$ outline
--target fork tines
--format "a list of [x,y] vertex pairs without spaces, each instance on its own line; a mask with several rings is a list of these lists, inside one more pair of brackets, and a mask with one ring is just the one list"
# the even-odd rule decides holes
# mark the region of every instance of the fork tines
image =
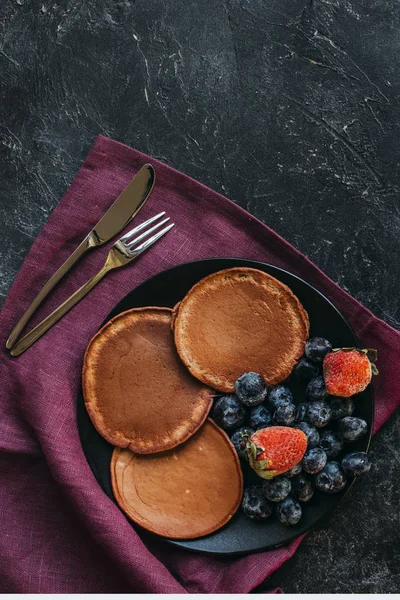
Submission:
[[[147,229],[146,228],[152,223],[164,216],[166,213],[163,211],[133,229],[126,234],[119,240],[130,253],[136,254],[144,251],[169,231],[174,225],[174,223],[166,227],[148,239],[148,236],[170,220],[170,218],[168,217],[157,223],[154,226]],[[146,229],[142,234],[138,235],[135,239],[131,238],[142,230]],[[143,240],[146,240],[139,245],[137,244]]]

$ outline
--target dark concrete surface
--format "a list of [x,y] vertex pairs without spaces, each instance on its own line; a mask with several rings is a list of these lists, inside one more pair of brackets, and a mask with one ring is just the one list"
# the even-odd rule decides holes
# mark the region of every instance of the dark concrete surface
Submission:
[[[4,300],[18,269],[37,234],[73,178],[98,133],[110,136],[168,163],[233,199],[294,244],[339,284],[392,326],[399,328],[400,204],[399,200],[400,118],[399,104],[400,78],[400,3],[392,0],[64,0],[2,0],[0,7],[0,129],[1,173],[0,215],[1,231],[0,294]],[[400,418],[397,412],[372,441],[373,470],[355,488],[321,529],[308,535],[296,555],[261,587],[281,586],[286,592],[400,592]]]

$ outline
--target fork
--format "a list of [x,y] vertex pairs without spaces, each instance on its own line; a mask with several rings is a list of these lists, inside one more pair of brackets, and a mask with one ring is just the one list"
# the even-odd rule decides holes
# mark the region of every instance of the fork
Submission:
[[[104,264],[100,271],[96,274],[74,293],[63,303],[42,321],[17,342],[10,350],[10,354],[15,357],[23,353],[87,294],[96,284],[100,282],[109,271],[128,264],[135,259],[168,232],[171,230],[174,224],[169,225],[148,238],[148,236],[154,232],[171,219],[166,218],[149,228],[147,227],[165,215],[165,212],[161,212],[133,229],[119,239],[111,248]],[[143,230],[145,230],[134,239],[131,238]]]

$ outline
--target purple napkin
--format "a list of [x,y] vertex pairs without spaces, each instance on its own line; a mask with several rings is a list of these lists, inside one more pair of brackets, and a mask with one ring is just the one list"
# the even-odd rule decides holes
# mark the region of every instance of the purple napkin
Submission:
[[[100,136],[97,140],[72,184],[39,235],[19,272],[1,313],[0,494],[1,531],[0,540],[0,593],[18,593],[140,592],[152,593],[248,593],[293,555],[301,541],[301,537],[286,547],[240,558],[219,558],[186,552],[134,529],[97,483],[84,457],[77,429],[76,406],[84,349],[110,310],[133,288],[156,273],[180,263],[210,257],[240,257],[265,261],[286,269],[303,278],[325,294],[345,315],[364,346],[378,349],[380,374],[374,385],[376,401],[375,432],[400,403],[394,392],[400,385],[400,373],[397,366],[400,349],[400,334],[371,313],[336,285],[313,264],[269,228],[225,198],[179,172],[128,147]],[[6,338],[39,289],[74,249],[145,162],[152,162],[156,172],[156,185],[149,200],[137,218],[139,222],[165,209],[177,226],[133,265],[112,273],[32,347],[17,359],[11,359],[5,348]],[[35,318],[35,323],[73,292],[101,267],[108,250],[103,247],[86,256],[57,288]]]

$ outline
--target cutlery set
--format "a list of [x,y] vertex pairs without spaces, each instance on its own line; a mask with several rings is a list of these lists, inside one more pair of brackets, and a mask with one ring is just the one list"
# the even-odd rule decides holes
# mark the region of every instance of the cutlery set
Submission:
[[170,218],[161,219],[166,213],[162,212],[147,220],[124,235],[111,247],[103,267],[80,288],[34,328],[21,338],[19,336],[33,314],[50,292],[62,278],[87,251],[103,245],[109,241],[116,235],[135,217],[144,204],[153,189],[155,178],[154,168],[149,164],[145,164],[139,171],[125,189],[75,250],[46,283],[34,299],[11,333],[6,343],[7,348],[12,356],[18,356],[26,350],[100,282],[107,273],[112,270],[130,263],[172,229],[175,224],[169,224],[159,229],[168,222]]

